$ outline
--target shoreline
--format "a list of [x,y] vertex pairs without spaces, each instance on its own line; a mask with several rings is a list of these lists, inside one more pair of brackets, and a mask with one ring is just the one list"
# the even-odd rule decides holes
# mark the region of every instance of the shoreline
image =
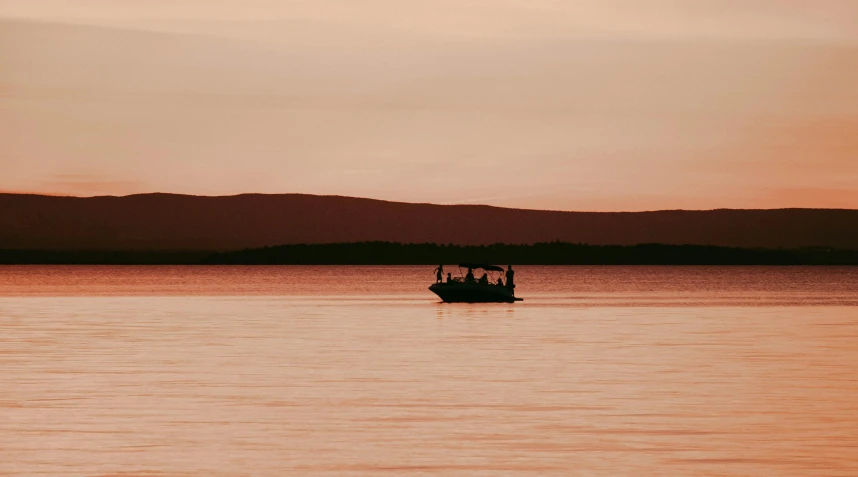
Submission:
[[137,250],[40,250],[0,249],[0,265],[379,265],[432,265],[471,262],[524,265],[589,265],[752,266],[768,265],[785,266],[858,266],[858,251],[821,247],[786,249],[743,248],[694,245],[639,244],[635,245],[594,245],[553,242],[524,245],[498,244],[479,246],[442,245],[429,243],[407,244],[391,242],[351,242],[323,244],[295,244],[220,252],[205,251]]

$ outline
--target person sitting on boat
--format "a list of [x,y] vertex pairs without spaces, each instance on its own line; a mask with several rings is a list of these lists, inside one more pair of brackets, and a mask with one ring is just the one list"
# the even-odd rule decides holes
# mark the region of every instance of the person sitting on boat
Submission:
[[498,277],[498,279],[496,285],[499,286],[503,287],[504,284],[503,281],[502,277]]
[[465,277],[465,282],[474,282],[475,280],[474,273],[473,275],[473,270],[470,268],[469,267],[467,273]]
[[443,280],[443,265],[439,265],[439,267],[434,270],[436,273],[436,283],[441,283]]
[[481,277],[479,281],[480,284],[488,284],[489,282],[487,273],[484,273]]
[[451,273],[448,272],[447,275],[447,283],[449,283],[453,281],[451,274]]
[[506,284],[507,288],[511,290],[515,288],[514,279],[514,273],[516,273],[512,270],[511,265],[508,265],[508,268],[506,272]]

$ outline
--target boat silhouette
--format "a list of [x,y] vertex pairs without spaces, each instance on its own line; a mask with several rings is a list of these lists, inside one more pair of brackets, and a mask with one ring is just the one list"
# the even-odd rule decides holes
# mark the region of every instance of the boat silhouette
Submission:
[[[459,264],[460,276],[462,268],[469,270],[465,276],[453,277],[449,273],[445,282],[443,278],[443,267],[439,266],[436,270],[437,274],[437,282],[429,286],[429,290],[439,296],[443,302],[452,303],[510,303],[523,300],[514,296],[515,285],[512,280],[513,272],[510,267],[507,273],[507,283],[503,282],[502,276],[494,280],[497,272],[504,273],[504,268],[494,265],[470,263]],[[483,270],[484,272],[480,279],[475,279],[474,270]]]

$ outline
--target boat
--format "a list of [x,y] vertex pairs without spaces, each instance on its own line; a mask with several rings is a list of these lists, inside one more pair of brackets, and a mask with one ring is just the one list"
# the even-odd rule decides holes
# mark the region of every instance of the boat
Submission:
[[[438,282],[429,286],[429,290],[439,296],[443,302],[452,303],[511,303],[524,300],[514,296],[515,283],[503,283],[503,277],[504,269],[494,265],[471,263],[464,263],[459,265],[460,275],[462,269],[468,269],[466,276],[453,277],[448,272],[446,280],[443,280],[443,271],[441,265],[436,271],[438,275]],[[479,279],[475,279],[473,270],[482,270],[485,274]],[[496,280],[498,271],[501,275]]]

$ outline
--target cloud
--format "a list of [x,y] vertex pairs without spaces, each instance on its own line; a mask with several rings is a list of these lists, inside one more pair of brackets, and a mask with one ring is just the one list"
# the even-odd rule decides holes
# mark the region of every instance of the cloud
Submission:
[[0,0],[0,16],[47,21],[69,22],[171,31],[191,32],[259,39],[281,44],[295,39],[295,32],[310,33],[304,29],[334,30],[333,42],[352,32],[359,41],[361,35],[387,31],[402,38],[412,36],[436,38],[500,41],[525,38],[565,38],[590,35],[635,38],[710,38],[752,40],[856,41],[858,37],[854,21],[858,14],[858,5],[849,0],[757,0],[739,1],[717,0],[583,0],[567,1],[545,0],[361,0],[328,0],[321,2],[298,0],[179,0],[142,2],[138,0],[34,0]]

